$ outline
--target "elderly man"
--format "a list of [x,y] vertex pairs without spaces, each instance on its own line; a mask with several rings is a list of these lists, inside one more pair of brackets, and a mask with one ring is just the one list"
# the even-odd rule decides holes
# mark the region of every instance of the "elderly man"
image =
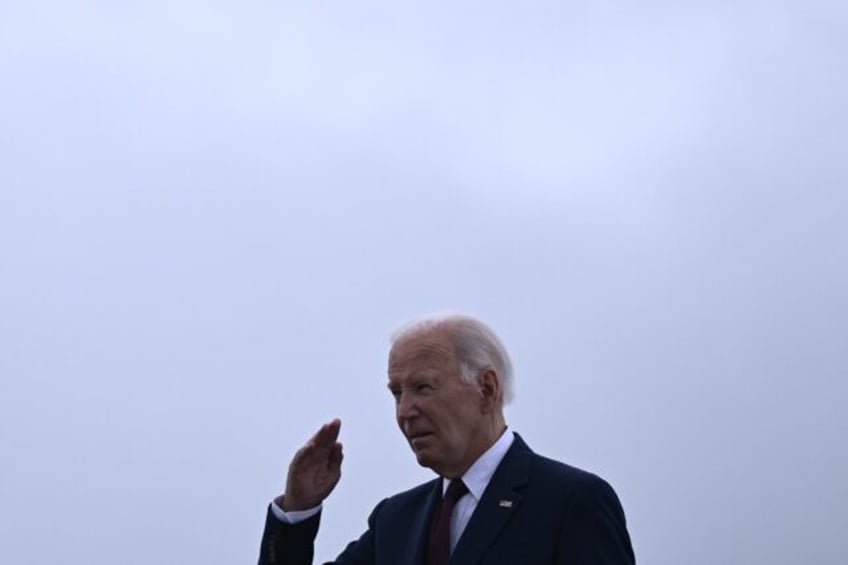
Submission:
[[[395,565],[499,564],[624,565],[635,562],[622,508],[611,486],[595,475],[535,454],[517,434],[507,430],[502,408],[512,393],[512,368],[506,351],[493,331],[475,318],[458,315],[430,317],[407,325],[393,336],[388,366],[388,387],[395,401],[397,423],[420,464],[440,475],[434,480],[380,501],[369,517],[367,531],[340,554],[335,564]],[[290,565],[311,564],[322,502],[339,482],[343,448],[337,440],[341,421],[335,420],[324,425],[294,457],[290,464],[284,493],[269,508],[259,559],[260,565],[283,564]]]

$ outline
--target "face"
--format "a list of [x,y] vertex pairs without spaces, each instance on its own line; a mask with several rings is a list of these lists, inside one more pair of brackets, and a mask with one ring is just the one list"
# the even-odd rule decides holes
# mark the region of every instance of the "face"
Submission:
[[461,380],[459,368],[447,331],[443,328],[435,328],[424,333],[402,340],[394,345],[389,357],[389,388],[395,400],[397,424],[408,441],[420,464],[450,478],[460,477],[488,446],[487,425],[490,421],[479,386],[468,384]]

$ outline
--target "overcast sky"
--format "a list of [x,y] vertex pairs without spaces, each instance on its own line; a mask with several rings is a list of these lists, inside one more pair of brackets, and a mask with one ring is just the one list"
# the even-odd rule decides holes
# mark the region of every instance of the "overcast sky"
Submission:
[[613,484],[623,502],[638,562],[653,565],[843,564],[848,507],[847,398],[848,392],[848,158],[848,11],[844,2],[427,2],[327,2],[300,6],[281,1],[2,2],[0,12],[0,563],[16,564],[113,565],[255,563],[267,502],[281,491],[289,457],[323,421],[340,416],[346,456],[342,481],[325,505],[316,558],[329,560],[364,529],[366,516],[381,498],[432,477],[418,466],[395,425],[384,370],[390,332],[412,316],[448,309],[476,314],[499,331],[516,364],[516,398],[506,420],[536,451],[597,473]]

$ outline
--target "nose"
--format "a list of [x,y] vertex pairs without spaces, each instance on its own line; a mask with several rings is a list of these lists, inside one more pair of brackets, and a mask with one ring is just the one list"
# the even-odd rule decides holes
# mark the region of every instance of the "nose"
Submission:
[[405,422],[415,417],[418,412],[416,403],[413,395],[403,391],[399,393],[396,402],[396,416],[398,421],[401,425]]

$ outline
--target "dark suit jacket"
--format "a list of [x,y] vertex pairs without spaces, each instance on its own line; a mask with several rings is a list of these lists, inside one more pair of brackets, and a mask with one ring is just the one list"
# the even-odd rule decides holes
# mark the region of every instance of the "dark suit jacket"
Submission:
[[[516,433],[515,440],[494,474],[451,556],[451,565],[633,565],[635,561],[621,506],[613,489],[599,477],[576,468],[536,455]],[[368,530],[340,554],[334,563],[348,565],[422,565],[430,517],[441,491],[441,478],[380,501],[368,519]],[[313,557],[313,542],[318,529],[320,515],[294,525],[285,524],[276,519],[269,509],[260,552],[259,565],[311,565]]]

